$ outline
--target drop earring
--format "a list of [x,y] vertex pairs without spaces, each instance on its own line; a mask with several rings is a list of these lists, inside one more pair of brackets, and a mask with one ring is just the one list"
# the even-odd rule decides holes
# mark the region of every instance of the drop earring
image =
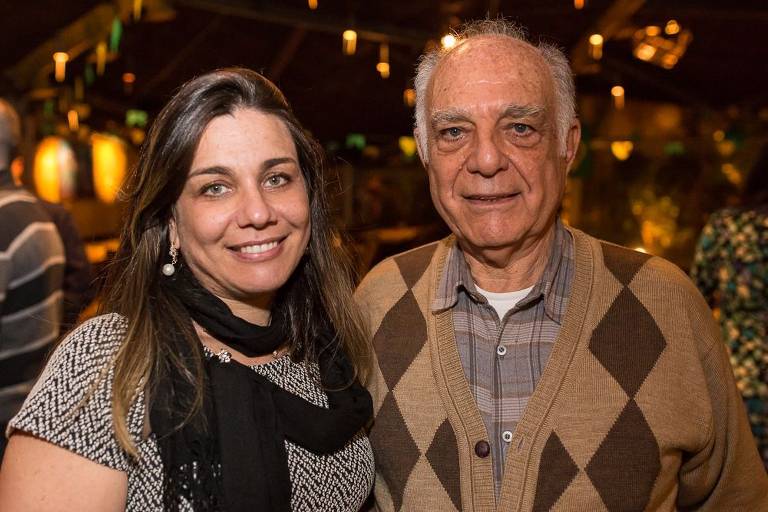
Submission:
[[166,276],[172,276],[175,272],[176,268],[175,266],[177,262],[177,258],[178,252],[175,246],[171,245],[169,252],[169,254],[171,257],[171,262],[163,265],[161,271]]

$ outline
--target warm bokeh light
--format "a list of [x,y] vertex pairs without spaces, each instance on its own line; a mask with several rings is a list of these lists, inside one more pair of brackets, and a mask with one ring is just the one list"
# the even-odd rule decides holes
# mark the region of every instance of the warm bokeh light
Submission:
[[627,140],[622,141],[614,141],[610,143],[611,151],[615,158],[621,161],[625,161],[630,157],[634,146],[632,142]]
[[636,46],[634,51],[634,55],[639,59],[645,61],[650,61],[654,56],[656,52],[656,48],[650,45],[645,43],[641,43]]
[[104,74],[106,62],[107,54],[107,43],[104,41],[97,43],[95,51],[96,59],[96,73],[100,76]]
[[441,39],[441,45],[444,49],[448,49],[452,48],[457,44],[457,40],[455,36],[452,34],[445,34]]
[[665,28],[665,33],[668,35],[675,35],[679,33],[681,29],[680,26],[676,20],[672,19],[666,23]]
[[69,128],[71,131],[75,132],[79,130],[79,116],[76,110],[73,109],[68,111],[67,116]]
[[75,186],[75,176],[77,169],[77,163],[73,150],[65,140],[56,136],[50,136],[43,139],[38,145],[35,152],[33,167],[33,178],[37,194],[46,201],[58,203],[65,199],[70,199],[74,196]]
[[598,60],[602,58],[602,52],[604,40],[603,35],[596,33],[589,36],[589,42],[590,46],[589,51],[590,55],[593,59]]
[[661,33],[661,31],[660,27],[656,26],[648,26],[644,29],[647,35],[652,37],[657,36]]
[[405,104],[409,107],[414,108],[416,101],[416,93],[415,89],[411,88],[406,88],[403,93],[403,100]]
[[390,75],[390,67],[389,63],[385,62],[379,62],[376,66],[376,70],[379,72],[381,77],[385,79],[389,77]]
[[53,54],[53,58],[55,65],[54,75],[57,82],[63,82],[65,78],[66,64],[69,59],[69,55],[65,52],[57,52]]
[[716,130],[713,134],[713,140],[716,142],[720,142],[724,140],[725,136],[725,132],[722,130]]
[[318,7],[318,0],[308,0],[308,5],[309,9],[314,10],[316,10]]
[[114,136],[103,134],[94,134],[91,139],[92,145],[92,157],[94,189],[98,198],[105,203],[114,203],[126,173],[127,157],[125,145],[120,139]]
[[611,94],[614,100],[614,105],[616,109],[623,109],[625,104],[625,91],[623,87],[619,85],[611,87]]
[[353,30],[349,29],[344,31],[342,35],[343,45],[343,53],[346,55],[355,55],[356,49],[357,33]]
[[133,20],[135,21],[139,21],[141,17],[142,7],[143,1],[141,0],[133,0]]
[[574,0],[574,8],[578,10],[580,10],[584,8],[585,4],[585,0]]
[[410,159],[415,155],[417,150],[415,138],[411,136],[401,136],[398,140],[398,144],[400,149],[406,158]]
[[389,47],[387,43],[381,43],[379,49],[379,61],[376,66],[377,71],[379,72],[381,77],[385,79],[390,76],[389,51]]
[[128,84],[132,84],[135,82],[136,78],[135,74],[130,72],[127,72],[122,75],[122,79],[124,83]]

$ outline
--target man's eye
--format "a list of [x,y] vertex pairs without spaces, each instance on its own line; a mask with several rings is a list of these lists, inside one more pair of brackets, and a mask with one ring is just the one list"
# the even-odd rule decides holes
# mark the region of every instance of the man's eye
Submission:
[[458,127],[450,127],[439,131],[443,137],[450,139],[455,139],[459,137],[463,134],[463,130]]
[[512,131],[517,135],[526,135],[530,134],[533,130],[532,126],[522,123],[513,123],[511,126]]

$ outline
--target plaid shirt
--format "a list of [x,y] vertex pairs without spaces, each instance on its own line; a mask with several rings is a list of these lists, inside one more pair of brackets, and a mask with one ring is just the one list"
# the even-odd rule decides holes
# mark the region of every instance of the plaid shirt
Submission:
[[503,475],[505,456],[514,431],[539,380],[549,357],[566,310],[573,272],[573,237],[558,220],[555,226],[555,235],[548,262],[540,279],[526,296],[500,320],[495,310],[477,290],[462,252],[456,243],[450,250],[432,307],[433,312],[453,308],[453,323],[458,349],[469,385],[489,434],[497,497]]

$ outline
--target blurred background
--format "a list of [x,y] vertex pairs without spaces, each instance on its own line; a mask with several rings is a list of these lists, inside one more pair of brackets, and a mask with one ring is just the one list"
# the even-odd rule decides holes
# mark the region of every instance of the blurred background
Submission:
[[604,239],[666,257],[688,271],[699,232],[710,212],[734,202],[760,146],[768,140],[768,10],[767,1],[666,0],[147,0],[3,0],[0,11],[0,94],[15,103],[22,114],[25,131],[23,182],[39,195],[70,210],[86,243],[87,256],[98,268],[115,249],[121,206],[117,192],[157,112],[181,83],[210,69],[234,65],[250,67],[264,73],[284,91],[299,118],[327,150],[336,220],[349,233],[361,272],[383,257],[435,239],[447,232],[431,205],[425,174],[419,162],[411,132],[414,96],[412,77],[417,57],[430,45],[451,45],[450,29],[471,18],[506,16],[528,27],[532,39],[555,43],[570,57],[576,78],[583,142],[570,177],[562,215],[568,223]]

